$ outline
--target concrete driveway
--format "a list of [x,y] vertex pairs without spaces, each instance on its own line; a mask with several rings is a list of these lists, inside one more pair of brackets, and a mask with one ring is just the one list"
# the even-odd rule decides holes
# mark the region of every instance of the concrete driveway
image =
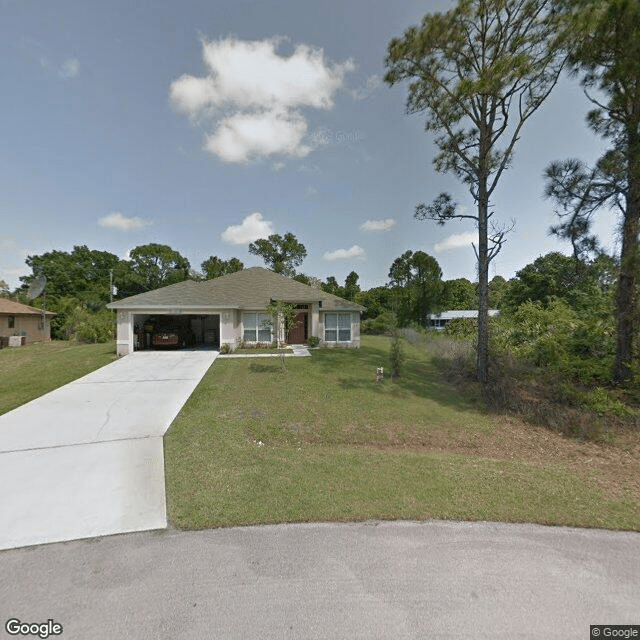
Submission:
[[0,425],[0,549],[110,534],[166,527],[163,435],[218,354],[214,351],[145,352],[132,354],[1,416]]
[[465,639],[588,640],[591,624],[640,624],[640,533],[515,524],[428,521],[282,525],[183,532],[171,530],[138,533],[0,552],[0,629],[13,617],[27,624],[53,621],[63,626],[63,640],[126,638],[130,640],[222,639],[226,640]]

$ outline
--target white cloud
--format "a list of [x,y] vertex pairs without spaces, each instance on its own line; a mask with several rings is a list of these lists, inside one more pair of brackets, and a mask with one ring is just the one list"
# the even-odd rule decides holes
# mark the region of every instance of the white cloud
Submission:
[[98,224],[103,227],[119,229],[125,231],[139,229],[151,225],[151,221],[143,219],[139,217],[126,217],[120,212],[112,212],[112,213],[99,219]]
[[74,78],[78,76],[80,71],[80,64],[79,60],[75,58],[65,60],[60,67],[59,72],[62,78],[69,79]]
[[324,259],[330,261],[344,259],[363,258],[365,253],[363,248],[362,248],[357,245],[353,245],[350,249],[338,249],[330,252],[326,252],[323,256]]
[[214,134],[206,137],[205,149],[228,162],[244,163],[258,157],[279,154],[298,156],[306,156],[312,148],[302,143],[307,130],[307,123],[299,114],[270,112],[258,114],[238,114],[225,119],[219,125]]
[[470,247],[472,243],[477,241],[477,233],[463,233],[461,234],[454,234],[446,238],[441,242],[436,244],[434,248],[437,253],[453,249],[456,249],[466,247]]
[[318,194],[318,190],[314,187],[312,186],[308,186],[306,190],[306,194],[309,198]]
[[234,225],[230,226],[221,233],[221,239],[225,242],[236,245],[247,244],[261,238],[265,238],[273,234],[272,223],[271,221],[264,220],[261,213],[256,212],[245,217],[240,225]]
[[368,220],[363,223],[360,227],[361,230],[368,231],[385,231],[390,229],[395,226],[396,222],[392,217],[387,219],[379,220]]
[[272,38],[259,41],[244,41],[229,37],[214,41],[203,41],[203,58],[207,71],[205,77],[196,77],[186,74],[174,81],[170,88],[170,100],[176,110],[196,121],[209,120],[213,126],[213,132],[206,136],[205,149],[229,162],[245,162],[263,156],[276,155],[305,156],[313,149],[303,141],[307,133],[307,123],[300,111],[301,108],[331,109],[334,105],[333,95],[343,84],[345,74],[356,67],[351,60],[331,65],[324,60],[324,51],[301,43],[288,58],[276,53],[282,38]]
[[361,100],[366,98],[370,96],[375,91],[382,86],[382,80],[380,76],[376,74],[374,74],[368,77],[364,85],[350,92],[354,100]]
[[273,171],[278,172],[282,171],[286,166],[285,162],[277,161],[272,166]]

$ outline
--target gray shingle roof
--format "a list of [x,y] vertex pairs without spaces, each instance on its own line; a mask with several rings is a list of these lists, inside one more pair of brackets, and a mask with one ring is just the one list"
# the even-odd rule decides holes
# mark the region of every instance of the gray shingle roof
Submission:
[[322,310],[352,310],[363,311],[364,307],[323,291],[296,281],[261,267],[253,267],[213,279],[200,282],[189,280],[126,298],[107,305],[111,309],[198,307],[220,308],[265,309],[272,299],[291,303],[302,304],[322,301]]

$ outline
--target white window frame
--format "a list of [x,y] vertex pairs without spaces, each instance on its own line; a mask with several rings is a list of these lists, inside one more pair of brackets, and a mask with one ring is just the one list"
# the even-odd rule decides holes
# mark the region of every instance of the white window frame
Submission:
[[[325,312],[324,317],[324,334],[325,342],[347,343],[352,341],[353,337],[352,317],[350,312]],[[348,320],[348,329],[349,335],[348,339],[341,338],[341,332],[346,332],[347,328],[343,325],[341,328],[340,323],[340,318],[345,316]],[[331,323],[333,326],[328,327],[330,317],[335,317],[335,324]],[[328,336],[328,332],[335,332],[335,339],[330,339]]]
[[[266,333],[267,329],[263,324],[266,320],[272,323],[272,318],[267,314],[263,312],[243,312],[243,339],[245,342],[260,343],[269,343],[273,342],[273,325],[269,326],[269,339],[259,339],[261,332]],[[247,320],[249,316],[255,317],[254,326],[247,328]],[[247,337],[247,332],[250,331],[254,334],[252,338]]]

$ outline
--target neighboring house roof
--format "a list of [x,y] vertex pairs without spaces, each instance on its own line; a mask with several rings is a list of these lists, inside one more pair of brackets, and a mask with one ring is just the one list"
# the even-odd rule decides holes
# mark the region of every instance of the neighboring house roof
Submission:
[[[42,309],[34,308],[6,298],[0,298],[0,314],[5,315],[42,315]],[[49,311],[45,311],[46,316],[54,316],[56,314]]]
[[216,278],[200,282],[189,280],[126,298],[106,305],[111,309],[157,308],[159,310],[181,307],[198,308],[210,308],[265,309],[272,299],[297,304],[306,304],[322,301],[322,310],[352,310],[363,311],[365,307],[299,282],[261,267],[253,267]]
[[[430,314],[428,319],[433,319],[450,320],[458,318],[469,318],[476,319],[478,315],[478,310],[452,310],[448,311],[443,311],[437,314]],[[490,317],[494,317],[499,315],[499,310],[491,309],[487,311]]]

